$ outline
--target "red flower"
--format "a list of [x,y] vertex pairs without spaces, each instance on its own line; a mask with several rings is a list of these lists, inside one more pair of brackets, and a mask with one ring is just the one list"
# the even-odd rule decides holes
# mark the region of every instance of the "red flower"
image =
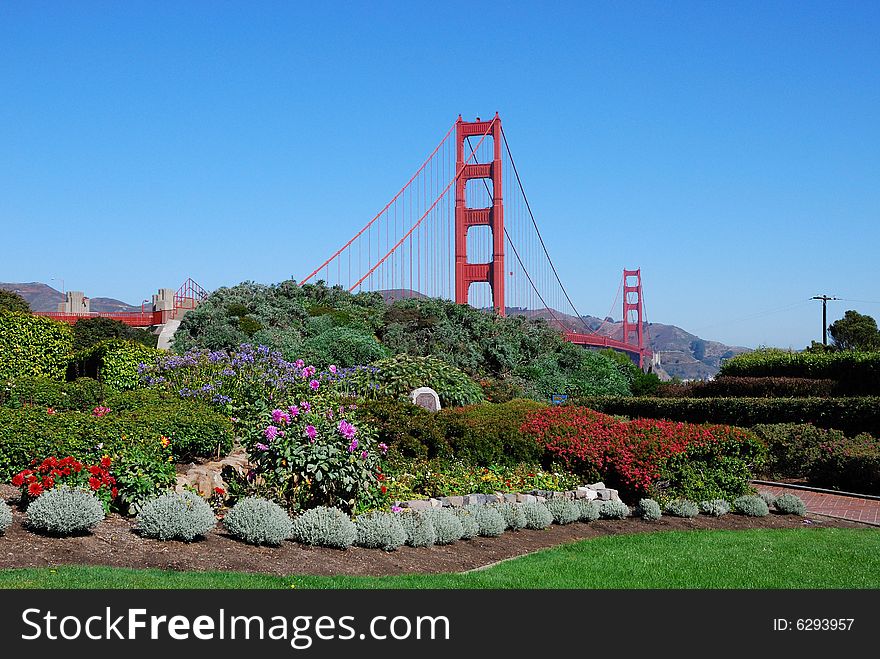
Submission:
[[52,415],[56,414],[55,413],[55,411],[53,408],[49,407],[46,410],[47,414]]
[[383,484],[380,488],[381,493],[384,494],[387,492],[387,487],[384,485]]
[[103,456],[100,462],[101,467],[105,468],[109,468],[111,465],[111,460],[112,459],[107,456]]
[[37,497],[42,493],[43,489],[42,485],[36,482],[32,482],[28,488],[28,494],[33,497]]
[[22,473],[19,473],[14,476],[11,481],[13,486],[17,487],[21,487],[24,483],[24,477]]
[[115,498],[118,496],[118,489],[115,487],[113,487],[111,491],[111,495],[114,499]]
[[53,478],[51,477],[45,477],[42,483],[44,488],[46,489],[50,489],[54,486],[55,482]]
[[215,494],[219,496],[225,496],[226,493],[224,489],[219,487],[215,487],[214,490]]
[[101,473],[101,468],[93,465],[88,468],[88,472],[93,476],[99,476]]
[[73,471],[76,473],[80,473],[82,470],[83,466],[80,462],[76,461],[73,464]]
[[89,485],[91,489],[97,491],[102,485],[102,481],[94,477],[89,477]]

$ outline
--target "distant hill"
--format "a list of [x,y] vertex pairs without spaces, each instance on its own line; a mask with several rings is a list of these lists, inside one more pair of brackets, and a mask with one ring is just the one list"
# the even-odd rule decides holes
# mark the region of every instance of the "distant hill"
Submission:
[[[59,291],[45,284],[36,282],[28,283],[0,283],[0,288],[16,292],[29,303],[32,311],[51,312],[57,311],[58,306],[64,299],[64,295]],[[112,298],[95,297],[90,299],[90,310],[98,312],[127,312],[140,311],[140,308]]]

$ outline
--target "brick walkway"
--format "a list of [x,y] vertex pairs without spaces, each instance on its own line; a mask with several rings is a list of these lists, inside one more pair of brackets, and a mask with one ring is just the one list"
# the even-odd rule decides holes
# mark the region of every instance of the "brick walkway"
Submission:
[[868,499],[809,491],[792,488],[756,484],[755,487],[760,491],[770,492],[777,495],[785,493],[789,493],[800,497],[804,502],[808,512],[872,524],[880,525],[880,500]]

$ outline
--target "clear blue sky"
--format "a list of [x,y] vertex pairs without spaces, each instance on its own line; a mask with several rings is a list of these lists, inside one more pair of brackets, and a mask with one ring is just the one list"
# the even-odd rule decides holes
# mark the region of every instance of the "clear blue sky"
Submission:
[[160,286],[177,286],[189,275],[210,289],[248,279],[268,283],[305,275],[377,212],[409,176],[460,112],[467,118],[500,112],[521,174],[552,255],[581,312],[604,316],[613,300],[622,267],[642,267],[649,318],[732,344],[802,347],[820,335],[820,303],[805,300],[823,292],[862,302],[829,303],[831,320],[851,308],[880,317],[880,2],[479,3],[53,2],[0,2],[0,281],[42,281],[138,304]]

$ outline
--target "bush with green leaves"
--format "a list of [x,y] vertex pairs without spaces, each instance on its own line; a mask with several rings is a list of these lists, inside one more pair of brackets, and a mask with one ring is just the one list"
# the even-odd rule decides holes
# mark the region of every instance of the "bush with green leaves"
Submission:
[[773,506],[777,497],[777,495],[771,492],[767,491],[759,491],[758,495],[767,505],[769,507]]
[[643,498],[638,503],[635,510],[635,514],[644,519],[650,521],[654,521],[660,519],[662,515],[661,508],[658,502],[649,498]]
[[545,528],[552,524],[554,519],[553,515],[544,503],[536,501],[522,504],[522,509],[526,519],[526,528],[536,530],[540,530]]
[[500,512],[493,506],[473,504],[466,507],[473,515],[479,530],[479,535],[486,537],[496,537],[502,535],[506,528],[506,523]]
[[546,502],[546,506],[552,515],[554,523],[561,525],[566,525],[580,520],[580,510],[573,501],[565,499],[552,499]]
[[150,364],[165,353],[137,342],[124,339],[110,339],[99,343],[76,353],[68,369],[68,379],[79,377],[90,377],[100,381],[107,389],[118,391],[133,389],[141,386],[142,364]]
[[715,499],[711,500],[701,501],[699,505],[701,514],[717,517],[720,517],[730,512],[731,506],[729,502],[723,499]]
[[20,295],[14,291],[0,288],[0,311],[15,312],[26,314],[31,314],[31,309],[29,303]]
[[354,521],[356,529],[356,539],[355,544],[362,547],[374,549],[382,549],[386,551],[393,551],[406,543],[407,539],[407,533],[400,521],[400,517],[398,514],[379,511],[373,511],[357,516]]
[[479,526],[477,522],[476,517],[471,510],[464,508],[456,508],[452,511],[458,518],[462,526],[462,539],[470,539],[479,535]]
[[697,503],[687,499],[674,499],[666,504],[665,508],[665,512],[671,516],[683,518],[690,518],[697,517],[699,513],[699,507]]
[[526,517],[521,504],[510,502],[502,502],[504,503],[494,504],[504,518],[507,530],[516,531],[526,527],[527,523]]
[[375,362],[372,369],[357,369],[346,379],[346,386],[361,396],[371,398],[383,396],[397,398],[406,398],[414,390],[420,387],[430,387],[438,393],[442,406],[461,406],[474,404],[483,401],[483,393],[479,385],[463,372],[434,356],[422,357],[399,354],[392,357]]
[[631,511],[628,506],[621,501],[617,500],[607,500],[601,502],[599,509],[599,516],[603,519],[623,519],[629,516]]
[[0,499],[0,535],[2,535],[11,524],[13,519],[11,510],[4,500]]
[[819,446],[818,455],[809,467],[808,478],[811,483],[823,487],[829,487],[846,491],[868,494],[880,494],[880,437],[863,433],[853,437],[824,440]]
[[137,516],[137,530],[145,537],[163,540],[178,540],[190,542],[208,533],[216,524],[216,518],[210,505],[199,495],[187,490],[182,492],[168,492],[146,502],[140,509]]
[[733,510],[738,513],[746,516],[757,517],[763,517],[769,515],[769,509],[766,502],[760,496],[752,495],[745,495],[738,498],[733,501]]
[[105,340],[118,339],[130,340],[144,345],[151,348],[156,348],[158,336],[147,329],[131,327],[117,320],[105,317],[81,317],[72,325],[73,333],[73,350],[78,351],[89,348]]
[[594,521],[599,518],[599,503],[595,501],[584,498],[576,500],[576,505],[578,506],[579,516],[579,520],[582,522],[589,522]]
[[806,508],[802,499],[789,493],[786,493],[779,496],[775,499],[773,504],[776,510],[784,514],[790,514],[800,516],[804,516],[806,512]]
[[432,518],[425,512],[405,509],[399,513],[400,522],[407,535],[406,544],[413,547],[425,547],[433,545],[436,540],[436,533],[432,522]]
[[232,536],[249,544],[258,545],[279,546],[292,535],[292,521],[288,513],[277,504],[271,501],[257,497],[247,497],[240,500],[228,511],[223,519],[223,525]]
[[463,527],[459,518],[449,508],[432,508],[424,512],[431,522],[435,532],[435,538],[434,543],[438,545],[445,545],[453,543],[461,539],[464,533]]
[[46,377],[25,377],[8,380],[4,385],[0,384],[0,406],[12,409],[27,407],[51,408],[56,411],[91,411],[103,401],[103,386],[98,382],[90,378],[80,378],[72,382],[64,382]]
[[303,544],[345,549],[351,546],[357,538],[357,530],[355,524],[346,513],[335,507],[320,506],[307,510],[293,519],[293,538]]
[[72,351],[73,341],[72,331],[69,325],[45,317],[16,312],[0,311],[0,381],[25,377],[46,377],[57,380],[63,380]]
[[86,532],[102,521],[105,515],[102,503],[91,491],[82,488],[63,485],[44,492],[29,504],[26,513],[26,523],[32,529],[52,535],[67,536]]
[[390,352],[377,341],[373,335],[365,331],[349,327],[333,327],[307,340],[303,344],[301,357],[307,362],[315,365],[321,369],[326,369],[329,365],[334,365],[340,368],[369,364],[388,357]]

